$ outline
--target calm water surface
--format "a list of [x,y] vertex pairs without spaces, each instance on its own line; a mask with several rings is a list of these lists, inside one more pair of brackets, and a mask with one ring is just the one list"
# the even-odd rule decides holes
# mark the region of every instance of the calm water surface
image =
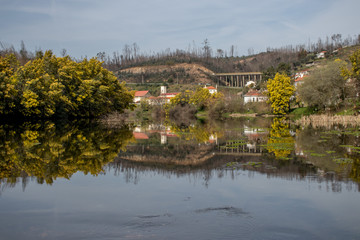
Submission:
[[0,196],[0,239],[360,239],[360,202],[359,185],[360,167],[359,142],[360,130],[356,128],[331,128],[313,129],[294,126],[284,119],[260,119],[236,120],[219,123],[168,124],[145,124],[137,126],[106,127],[95,124],[74,123],[65,125],[56,125],[52,123],[26,124],[19,126],[1,125],[0,166],[1,187]]

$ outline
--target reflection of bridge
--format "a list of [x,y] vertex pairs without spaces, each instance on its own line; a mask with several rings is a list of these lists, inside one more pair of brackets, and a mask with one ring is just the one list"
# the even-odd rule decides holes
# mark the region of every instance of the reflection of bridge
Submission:
[[244,72],[242,73],[221,73],[215,74],[218,80],[219,84],[223,84],[230,87],[243,87],[247,84],[246,83],[250,81],[254,81],[256,84],[259,80],[261,83],[262,79],[262,73],[260,72]]
[[233,154],[248,155],[261,155],[263,151],[262,147],[260,147],[255,143],[247,143],[242,140],[237,140],[239,141],[227,141],[225,145],[221,146],[219,146],[219,153],[222,154],[228,154],[235,155]]

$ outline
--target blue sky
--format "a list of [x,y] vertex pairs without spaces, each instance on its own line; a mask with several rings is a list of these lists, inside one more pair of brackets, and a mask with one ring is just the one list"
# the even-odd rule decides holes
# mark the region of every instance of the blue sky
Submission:
[[198,48],[204,40],[208,39],[213,50],[220,48],[227,51],[234,44],[239,55],[246,55],[250,47],[257,52],[265,51],[267,47],[278,47],[290,44],[301,44],[309,41],[316,42],[321,37],[330,36],[335,33],[340,33],[344,37],[360,34],[360,0],[354,0],[243,0],[101,0],[0,0],[0,42],[13,45],[18,49],[22,40],[30,51],[52,49],[57,55],[64,47],[70,55],[76,57],[86,56],[91,57],[102,51],[110,54],[115,51],[121,52],[124,45],[136,42],[139,46],[141,52],[157,52],[170,48],[171,50],[180,49],[186,50],[195,43]]

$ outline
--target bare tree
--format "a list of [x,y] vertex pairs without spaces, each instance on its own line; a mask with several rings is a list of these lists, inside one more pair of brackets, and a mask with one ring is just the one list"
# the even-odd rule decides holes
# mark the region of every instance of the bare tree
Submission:
[[224,55],[224,51],[221,49],[217,49],[217,58],[222,58]]
[[234,57],[235,46],[233,45],[231,45],[230,50],[230,56],[233,57]]
[[208,40],[209,39],[205,39],[203,43],[203,54],[206,59],[210,58],[211,56],[211,49],[210,44]]
[[67,55],[67,51],[64,47],[60,52],[61,56],[64,57]]

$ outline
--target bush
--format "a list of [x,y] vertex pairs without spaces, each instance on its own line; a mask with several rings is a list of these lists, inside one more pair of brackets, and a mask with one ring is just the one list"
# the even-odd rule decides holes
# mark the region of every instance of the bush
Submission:
[[209,113],[208,111],[209,116],[215,119],[221,119],[226,112],[226,105],[224,101],[225,100],[219,100],[209,108]]
[[271,113],[271,108],[269,104],[265,102],[250,102],[246,104],[245,104],[244,108],[248,110],[248,112],[260,114],[267,114]]

